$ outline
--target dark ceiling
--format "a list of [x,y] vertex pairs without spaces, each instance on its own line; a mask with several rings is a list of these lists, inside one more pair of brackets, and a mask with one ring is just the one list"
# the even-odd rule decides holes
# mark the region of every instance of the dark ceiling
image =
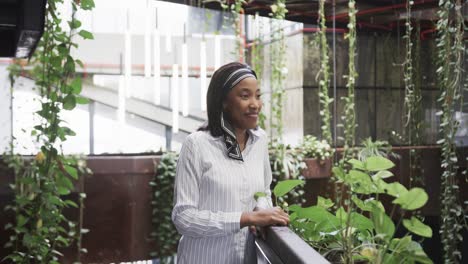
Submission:
[[22,58],[29,57],[33,52],[42,35],[44,26],[46,0],[0,0],[0,57],[13,57]]
[[[356,6],[358,10],[357,17],[357,22],[358,30],[365,31],[398,31],[398,28],[404,26],[407,15],[406,6],[406,0],[356,0]],[[318,14],[318,0],[286,0],[286,6],[288,10],[286,17],[287,20],[301,22],[305,24],[316,25]],[[421,22],[422,31],[433,30],[435,26],[435,22],[437,15],[438,0],[413,0],[411,16],[412,20]],[[348,21],[348,0],[326,0],[326,15],[328,22],[328,27],[332,27],[333,19],[337,28],[346,28]],[[263,16],[269,16],[270,11],[270,6],[276,2],[272,0],[247,0],[247,4],[244,5],[244,10],[246,14],[253,14],[258,13]],[[207,8],[221,10],[220,0],[167,0],[165,1],[201,7],[204,6]],[[463,9],[465,20],[468,21],[468,0],[461,0],[465,3]],[[226,0],[231,4],[235,0]]]

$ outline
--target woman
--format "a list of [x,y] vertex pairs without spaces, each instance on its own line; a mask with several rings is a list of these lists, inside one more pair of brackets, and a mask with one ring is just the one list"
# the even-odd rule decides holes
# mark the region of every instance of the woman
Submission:
[[267,137],[264,131],[257,127],[258,117],[262,104],[255,72],[243,64],[235,62],[223,66],[214,73],[207,92],[207,101],[208,123],[198,131],[188,136],[182,147],[178,162],[175,183],[175,204],[172,214],[172,219],[177,229],[182,236],[178,249],[178,263],[207,264],[256,263],[255,247],[253,243],[253,238],[248,231],[248,226],[288,225],[289,220],[288,215],[278,208],[258,209],[254,210],[256,203],[253,195],[257,192],[265,192],[271,205],[270,186],[272,177],[269,162]]

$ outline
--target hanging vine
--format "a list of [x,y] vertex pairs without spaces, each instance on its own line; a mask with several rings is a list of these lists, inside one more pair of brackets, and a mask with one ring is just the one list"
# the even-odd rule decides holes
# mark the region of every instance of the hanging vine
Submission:
[[[262,87],[263,70],[264,64],[264,58],[263,54],[264,50],[263,37],[263,23],[257,13],[254,18],[256,22],[256,35],[254,40],[252,44],[251,53],[251,64],[257,76],[258,87]],[[260,112],[259,119],[259,126],[265,130],[265,125],[266,117],[264,112]]]
[[[66,207],[79,207],[76,203],[66,198],[75,188],[73,182],[79,179],[80,175],[89,172],[78,158],[64,156],[60,145],[70,136],[76,135],[71,129],[63,125],[64,121],[61,118],[61,110],[73,110],[77,104],[86,104],[88,100],[80,96],[81,88],[81,79],[75,76],[75,64],[83,65],[80,61],[71,56],[71,49],[78,46],[72,39],[78,35],[86,39],[93,38],[92,33],[79,29],[82,23],[74,16],[78,10],[91,10],[95,3],[91,0],[71,1],[72,15],[68,23],[70,30],[63,29],[61,25],[62,19],[57,8],[58,4],[63,4],[64,0],[49,0],[46,7],[45,26],[43,36],[31,61],[35,68],[29,73],[35,81],[36,90],[40,93],[41,108],[36,113],[40,119],[40,123],[33,128],[31,135],[41,147],[39,152],[34,159],[28,160],[14,154],[13,144],[10,155],[5,157],[7,164],[15,172],[15,183],[11,186],[15,194],[14,203],[5,207],[14,213],[16,222],[7,224],[6,229],[14,232],[6,246],[12,249],[12,253],[5,258],[15,263],[59,263],[59,258],[62,254],[60,250],[69,247],[75,240],[81,248],[81,234],[88,232],[75,222],[68,219],[64,216],[63,211]],[[84,198],[84,194],[80,194],[80,205]],[[79,248],[79,254],[87,251]]]
[[[420,26],[419,21],[416,25],[417,32],[413,34],[413,29],[411,18],[411,7],[413,4],[412,0],[406,3],[407,12],[405,40],[406,55],[404,65],[403,63],[404,71],[405,95],[404,101],[406,111],[405,124],[408,146],[422,145],[422,102],[419,57],[420,55]],[[418,149],[410,149],[410,186],[424,186],[423,172],[421,165],[421,151]],[[413,47],[413,35],[416,43],[416,47]]]
[[[439,5],[437,28],[438,34],[437,40],[438,54],[438,67],[437,72],[439,84],[441,88],[441,94],[438,101],[441,102],[442,110],[437,114],[441,116],[440,130],[439,128],[441,138],[437,143],[441,145],[442,157],[442,163],[441,165],[443,169],[441,189],[441,238],[443,246],[445,263],[460,263],[461,253],[457,248],[462,239],[461,232],[463,228],[462,221],[463,212],[459,199],[459,188],[457,180],[457,174],[458,168],[455,141],[455,134],[458,127],[458,123],[455,119],[455,110],[457,106],[461,101],[461,93],[463,70],[461,67],[464,49],[463,39],[464,33],[464,22],[461,10],[462,5],[460,0],[440,0]],[[455,19],[450,18],[451,13],[455,14]]]
[[320,115],[322,119],[322,127],[321,125],[322,138],[328,142],[332,142],[331,125],[331,114],[329,105],[333,102],[333,98],[329,98],[330,75],[329,54],[329,50],[326,33],[327,27],[326,28],[325,7],[325,0],[319,0],[319,11],[320,29],[319,33],[320,39],[320,59],[321,63],[320,72],[319,89],[320,107],[321,105]]
[[275,138],[281,139],[283,132],[283,117],[282,110],[284,102],[285,91],[284,86],[284,82],[287,72],[285,61],[285,54],[286,48],[284,32],[282,25],[282,20],[284,20],[287,12],[285,0],[277,0],[274,5],[271,6],[273,22],[272,23],[272,43],[270,47],[271,53],[270,57],[271,59],[271,87],[272,91],[271,100],[271,110],[272,114],[271,119],[271,128],[275,130]]
[[171,263],[172,257],[176,254],[177,244],[180,238],[180,236],[171,220],[171,216],[173,201],[174,184],[176,171],[177,155],[169,152],[162,155],[159,165],[156,168],[156,172],[153,181],[149,182],[153,190],[153,195],[151,203],[153,208],[152,213],[152,219],[153,231],[151,234],[152,239],[155,241],[158,249],[156,252],[152,252],[151,256],[159,258],[161,263]]
[[[277,160],[281,163],[286,163],[288,158],[287,151],[287,145],[282,143],[283,127],[283,115],[282,113],[285,95],[284,82],[287,72],[285,60],[285,54],[286,48],[284,32],[282,26],[282,22],[285,18],[287,12],[285,0],[276,0],[275,4],[271,5],[272,17],[270,30],[271,30],[270,58],[271,72],[270,78],[271,96],[271,106],[270,127],[272,131],[274,131],[271,141],[275,158]],[[274,175],[289,175],[288,166],[279,166],[280,170]]]
[[343,160],[346,160],[350,154],[351,149],[355,144],[355,130],[357,126],[356,124],[355,101],[355,87],[356,79],[358,75],[356,71],[355,63],[356,51],[356,15],[355,0],[349,0],[348,7],[349,22],[347,26],[349,30],[348,34],[346,34],[345,38],[348,39],[349,49],[348,54],[349,52],[348,75],[344,77],[346,77],[347,81],[346,86],[348,90],[348,96],[343,98],[345,103],[344,110],[344,115],[341,117],[344,122],[344,147]]
[[236,45],[235,46],[234,55],[241,61],[243,60],[245,55],[245,51],[242,32],[242,21],[241,21],[244,11],[242,7],[243,4],[247,4],[245,0],[234,0],[234,3],[230,6],[232,17],[233,15],[233,28],[235,32],[236,42],[235,40]]
[[[354,0],[349,0],[348,5],[348,11],[349,21],[347,26],[349,30],[345,37],[348,41],[348,54],[349,58],[348,67],[348,75],[346,77],[347,81],[346,86],[348,90],[348,94],[347,97],[342,97],[345,103],[344,108],[344,115],[341,117],[344,122],[344,147],[343,156],[340,164],[341,170],[346,170],[345,160],[349,159],[352,154],[352,149],[355,144],[356,115],[355,110],[355,86],[357,75],[355,64],[356,52],[356,14],[357,12]],[[335,183],[335,187],[337,206],[343,205],[348,209],[346,209],[349,216],[354,209],[354,205],[351,201],[352,194],[350,193],[350,189],[340,185],[339,177]],[[347,235],[342,237],[341,242],[343,249],[343,259],[344,263],[353,263],[352,253],[353,249],[351,236]],[[341,224],[346,226],[347,231],[351,225],[351,218],[348,218]]]

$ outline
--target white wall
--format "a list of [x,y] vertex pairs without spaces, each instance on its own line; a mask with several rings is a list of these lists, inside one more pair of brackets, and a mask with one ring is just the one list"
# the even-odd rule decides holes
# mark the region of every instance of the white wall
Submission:
[[10,143],[11,137],[11,129],[10,106],[11,108],[10,101],[10,84],[7,71],[5,65],[0,65],[0,153],[4,153],[7,149]]

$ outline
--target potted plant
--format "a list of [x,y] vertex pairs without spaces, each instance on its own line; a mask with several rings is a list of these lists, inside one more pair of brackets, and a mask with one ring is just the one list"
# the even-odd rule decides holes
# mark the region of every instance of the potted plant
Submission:
[[[424,206],[428,200],[428,194],[422,189],[417,187],[409,189],[397,182],[389,182],[386,180],[394,175],[388,170],[394,167],[394,163],[386,158],[378,156],[372,156],[363,161],[352,159],[345,162],[351,166],[349,170],[338,167],[333,167],[333,172],[337,180],[347,186],[350,195],[338,204],[319,196],[316,206],[302,207],[298,205],[288,206],[292,229],[332,263],[369,263],[373,264],[382,263],[434,263],[428,257],[418,241],[421,237],[432,238],[432,229],[414,215],[414,211]],[[391,208],[385,208],[381,200],[385,196],[393,200]],[[280,183],[293,188],[299,184],[291,180]],[[397,208],[400,212],[400,218],[397,224],[392,220]]]
[[307,179],[327,178],[331,176],[332,162],[332,156],[334,151],[328,143],[324,140],[319,140],[315,137],[310,135],[306,135],[300,147],[303,155],[306,168],[302,170],[302,175]]

